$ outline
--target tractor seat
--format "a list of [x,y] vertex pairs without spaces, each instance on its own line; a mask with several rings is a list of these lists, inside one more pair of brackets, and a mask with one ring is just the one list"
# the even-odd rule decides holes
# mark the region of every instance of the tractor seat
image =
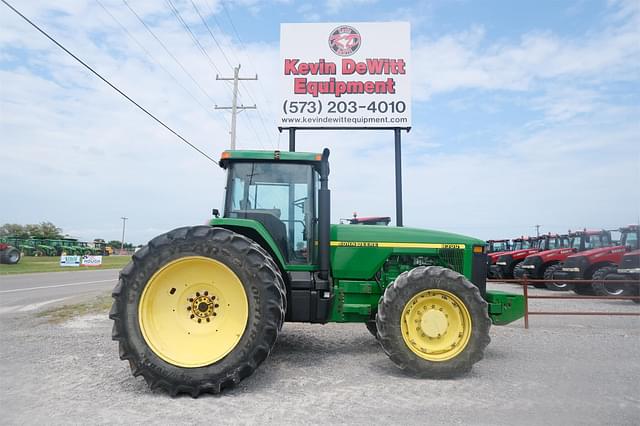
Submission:
[[256,220],[262,224],[271,236],[279,248],[283,256],[288,260],[289,256],[286,228],[285,224],[279,220],[280,210],[278,209],[258,209],[254,210],[235,210],[230,214],[238,218]]

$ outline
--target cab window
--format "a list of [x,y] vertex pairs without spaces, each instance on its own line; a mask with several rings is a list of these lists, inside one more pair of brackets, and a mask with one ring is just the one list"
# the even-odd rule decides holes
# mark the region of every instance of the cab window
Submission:
[[313,170],[311,165],[286,163],[240,163],[230,165],[228,179],[229,189],[225,207],[225,217],[256,220],[261,223],[273,238],[285,259],[290,263],[310,263],[310,251],[313,234],[313,213],[315,209]]

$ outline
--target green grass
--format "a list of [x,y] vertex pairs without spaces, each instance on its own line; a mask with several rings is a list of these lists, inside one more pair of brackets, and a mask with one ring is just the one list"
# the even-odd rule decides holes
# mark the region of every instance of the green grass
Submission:
[[38,257],[24,256],[17,265],[0,264],[0,275],[21,274],[39,272],[53,272],[70,271],[87,270],[110,269],[122,269],[130,260],[131,256],[103,256],[102,266],[96,267],[59,267],[59,257]]
[[97,314],[104,313],[106,318],[106,314],[110,308],[113,300],[110,294],[106,294],[97,297],[89,302],[81,303],[70,305],[66,305],[41,312],[37,314],[38,317],[45,318],[52,323],[60,323],[75,317],[90,314]]

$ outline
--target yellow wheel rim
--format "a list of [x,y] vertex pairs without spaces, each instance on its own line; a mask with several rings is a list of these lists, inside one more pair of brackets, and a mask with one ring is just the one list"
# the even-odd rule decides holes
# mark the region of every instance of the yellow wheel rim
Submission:
[[456,296],[448,291],[437,289],[429,289],[416,294],[405,306],[402,313],[401,322],[401,329],[403,338],[409,349],[421,358],[431,361],[445,361],[453,358],[462,352],[468,344],[471,334],[472,323],[470,314],[463,302]]
[[165,361],[176,366],[191,368],[206,366],[219,361],[235,348],[244,332],[248,321],[248,301],[243,285],[235,273],[221,262],[207,257],[192,256],[178,259],[165,265],[152,276],[142,293],[138,308],[139,324],[143,337],[154,353]]

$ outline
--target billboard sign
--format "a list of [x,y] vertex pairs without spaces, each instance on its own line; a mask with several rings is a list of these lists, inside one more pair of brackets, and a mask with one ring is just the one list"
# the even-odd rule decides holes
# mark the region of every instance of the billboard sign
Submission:
[[384,22],[362,23],[323,23],[281,24],[280,51],[281,96],[279,128],[411,128],[410,55],[410,26],[408,22]]

